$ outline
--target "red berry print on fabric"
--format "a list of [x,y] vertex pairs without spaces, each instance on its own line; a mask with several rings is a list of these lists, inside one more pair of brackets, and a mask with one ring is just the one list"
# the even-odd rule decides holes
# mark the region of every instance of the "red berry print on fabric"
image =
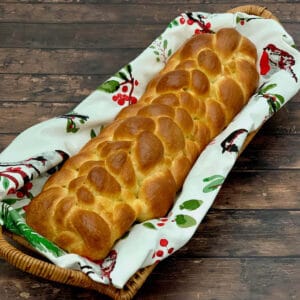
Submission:
[[168,254],[172,254],[174,252],[174,248],[169,248],[168,250]]
[[155,224],[159,227],[161,227],[165,226],[169,219],[170,218],[164,217],[159,219],[157,224]]
[[[105,92],[115,94],[112,96],[112,100],[121,106],[127,104],[129,105],[137,103],[137,97],[133,96],[134,88],[139,85],[139,81],[134,78],[132,74],[132,68],[130,64],[129,64],[120,71],[113,76],[119,80],[112,79],[105,82],[96,89]],[[115,92],[119,92],[116,95]]]
[[196,15],[190,12],[189,12],[185,14],[187,17],[187,24],[191,26],[195,24],[198,28],[197,27],[194,31],[195,34],[208,33],[213,33],[215,32],[211,30],[211,23],[206,21],[206,16],[199,14]]
[[157,259],[155,261],[156,263],[160,261],[163,258],[173,253],[174,251],[174,247],[168,247],[169,245],[169,240],[166,238],[161,238],[159,242],[159,248],[155,250],[152,256],[153,259]]
[[251,18],[238,16],[236,18],[236,23],[241,25],[242,26],[243,26],[248,22],[252,20],[258,19],[257,20],[261,19],[262,18],[250,17]]
[[158,230],[156,229],[164,226],[165,226],[170,219],[167,217],[163,217],[158,219],[157,220],[156,224],[154,224],[151,222],[145,222],[144,221],[143,226],[148,228],[151,229]]
[[128,90],[128,88],[125,84],[122,88],[122,92],[126,93]]
[[160,242],[160,246],[165,247],[168,245],[168,240],[166,239],[161,239]]

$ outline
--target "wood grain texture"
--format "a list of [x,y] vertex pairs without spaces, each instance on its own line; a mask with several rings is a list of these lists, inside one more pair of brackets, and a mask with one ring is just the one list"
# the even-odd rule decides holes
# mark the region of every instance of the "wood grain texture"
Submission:
[[[149,300],[159,299],[176,300],[187,299],[191,300],[208,299],[228,300],[253,299],[261,300],[288,299],[298,299],[300,295],[298,287],[300,279],[300,262],[299,258],[262,257],[258,258],[189,258],[185,259],[178,257],[176,255],[162,262],[153,272],[135,298],[137,300]],[[108,300],[108,298],[95,292],[51,282],[28,275],[24,276],[23,272],[15,269],[0,259],[0,267],[2,271],[0,274],[1,294],[3,300],[9,300],[13,299],[20,300],[28,299],[39,300],[69,299]]]
[[247,170],[238,170],[234,168],[227,178],[221,189],[213,206],[214,208],[221,209],[270,209],[285,210],[287,209],[300,210],[300,205],[299,197],[300,193],[300,187],[297,179],[300,178],[300,172],[299,168],[292,170],[291,169],[285,170]]
[[[77,3],[84,4],[124,4],[124,0],[21,0],[22,3],[33,4],[41,3],[58,4],[64,3],[71,4]],[[196,4],[200,5],[205,4],[212,4],[216,5],[221,3],[225,3],[232,7],[249,4],[249,1],[245,0],[220,0],[222,1],[216,0],[189,0],[185,1],[179,0],[166,0],[162,2],[168,4],[177,4],[182,3],[180,4],[186,3],[186,5],[192,4]],[[161,0],[126,0],[126,4],[162,4]],[[275,0],[261,0],[255,4],[258,5],[263,6],[275,4]],[[299,1],[291,0],[278,0],[277,3],[296,3]],[[17,0],[3,0],[2,3],[13,3],[17,4],[20,2]]]
[[[224,184],[214,204],[190,242],[172,256],[159,264],[138,293],[135,299],[162,299],[275,300],[300,299],[300,289],[300,188],[299,184],[300,168],[299,147],[300,93],[266,123],[241,156]],[[230,8],[249,3],[245,0],[185,0],[125,0],[1,0],[0,8],[0,151],[6,147],[21,131],[36,123],[69,111],[100,84],[135,57],[158,36],[171,20],[183,11],[197,11],[222,12]],[[72,299],[109,299],[95,292],[47,281],[19,271],[0,258],[0,299],[45,299],[49,300]],[[279,19],[299,46],[300,1],[264,0],[254,4],[268,7]]]
[[[57,74],[80,75],[84,74],[86,75],[113,74],[126,64],[137,56],[142,50],[141,48],[131,49],[97,49],[86,51],[88,50],[76,49],[40,49],[18,48],[0,48],[0,73],[35,74]],[[112,59],[115,63],[111,63]]]
[[[55,103],[59,102],[70,103],[70,102],[77,103],[79,102],[89,95],[99,85],[107,79],[110,75],[44,75],[36,74],[38,75],[24,74],[0,74],[0,102],[14,102],[18,101],[23,102],[46,102]],[[11,92],[13,89],[14,93]]]
[[[187,11],[225,12],[231,8],[234,1],[223,3],[226,1],[189,1],[186,3],[183,1],[172,1],[174,5],[170,6],[170,1],[165,1],[157,3],[148,1],[126,1],[126,10],[122,2],[107,1],[103,4],[99,3],[105,1],[91,2],[83,6],[76,1],[69,3],[65,3],[61,0],[61,5],[53,5],[53,3],[44,1],[37,4],[25,4],[23,0],[22,3],[17,2],[13,4],[7,3],[0,4],[0,18],[1,22],[14,23],[14,22],[23,23],[51,23],[55,24],[78,23],[103,23],[107,25],[116,23],[119,24],[131,24],[135,25],[139,24],[168,23],[172,17],[176,17],[180,13]],[[272,7],[272,12],[276,15],[280,15],[281,22],[288,22],[292,20],[298,22],[300,21],[300,17],[295,8],[300,3],[285,3],[284,12],[282,9],[282,4],[278,1],[268,1],[268,6]],[[236,1],[237,5],[244,1]]]
[[[122,48],[127,49],[144,48],[148,46],[154,39],[158,37],[168,24],[168,22],[161,24],[157,23],[151,24],[99,24],[95,23],[87,24],[51,24],[45,23],[34,24],[6,23],[0,24],[0,31],[3,48],[30,48],[53,49],[85,49],[88,54],[88,49],[97,49]],[[297,32],[299,23],[282,23],[285,28],[294,38],[295,43],[299,44]],[[140,30],[144,34],[137,38],[136,34],[136,30]]]

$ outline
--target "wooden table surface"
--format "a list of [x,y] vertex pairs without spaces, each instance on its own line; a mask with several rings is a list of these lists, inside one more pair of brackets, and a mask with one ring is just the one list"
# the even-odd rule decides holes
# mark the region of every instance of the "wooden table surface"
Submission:
[[[239,159],[207,216],[191,241],[171,257],[160,263],[137,294],[136,299],[300,299],[300,153],[300,93],[294,98],[265,125]],[[163,1],[137,0],[118,1],[90,0],[0,0],[0,150],[4,149],[19,132],[36,123],[69,111],[108,77],[136,56],[159,35],[171,19],[185,11],[223,12],[230,8],[249,3],[248,1],[213,0],[199,1],[167,0]],[[0,258],[0,299],[108,299],[95,292],[43,280],[19,271]],[[296,45],[300,44],[300,1],[280,1],[264,0],[255,4],[268,7],[280,20],[290,34],[294,37]]]

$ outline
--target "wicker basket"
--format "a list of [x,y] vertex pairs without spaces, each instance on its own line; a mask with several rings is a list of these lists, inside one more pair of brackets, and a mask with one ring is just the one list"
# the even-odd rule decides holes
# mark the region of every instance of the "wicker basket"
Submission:
[[[26,272],[40,277],[45,279],[83,288],[95,290],[114,299],[121,299],[123,300],[132,299],[137,292],[151,273],[155,267],[155,265],[150,266],[140,270],[133,275],[123,289],[118,289],[110,285],[106,285],[95,282],[82,272],[63,268],[57,266],[39,258],[36,258],[24,253],[9,242],[4,236],[8,237],[25,247],[30,249],[31,247],[24,239],[9,232],[0,226],[0,255],[10,264]],[[228,11],[231,13],[242,12],[279,21],[273,14],[264,7],[252,5],[246,5],[234,8]],[[257,131],[250,134],[247,139],[241,152],[244,150],[247,145],[253,138]]]

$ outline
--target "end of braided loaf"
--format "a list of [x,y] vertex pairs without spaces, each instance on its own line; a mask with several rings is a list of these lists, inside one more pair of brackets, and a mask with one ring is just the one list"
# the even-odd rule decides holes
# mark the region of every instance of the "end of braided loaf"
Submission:
[[137,104],[126,107],[119,113],[114,122],[103,130],[100,135],[86,144],[78,154],[68,160],[60,171],[50,177],[40,194],[32,200],[27,212],[27,223],[37,231],[68,251],[94,259],[100,259],[106,256],[113,245],[135,222],[164,216],[172,206],[177,192],[181,187],[194,162],[206,145],[230,123],[233,118],[245,105],[257,87],[258,75],[256,68],[257,55],[255,46],[246,38],[242,36],[234,29],[223,29],[214,34],[201,34],[193,36],[170,58],[165,68],[150,81],[144,94]]

